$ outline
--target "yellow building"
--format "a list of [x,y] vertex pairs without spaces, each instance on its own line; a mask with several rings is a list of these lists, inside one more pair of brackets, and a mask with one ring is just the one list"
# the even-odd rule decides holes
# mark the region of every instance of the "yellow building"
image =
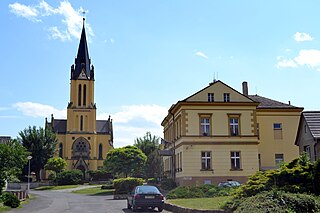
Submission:
[[298,149],[294,144],[300,113],[304,109],[255,95],[248,95],[248,88],[247,83],[243,81],[243,94],[237,91],[220,81],[215,81],[208,86],[187,98],[172,105],[162,123],[164,130],[163,156],[164,174],[175,179],[179,185],[191,185],[209,183],[216,184],[222,181],[236,180],[242,183],[246,181],[248,176],[260,170],[275,168],[280,161],[289,161],[298,156]]
[[70,101],[67,108],[67,119],[54,119],[53,114],[49,123],[46,118],[46,126],[51,128],[57,133],[58,143],[57,147],[58,153],[56,154],[67,161],[67,169],[79,169],[84,172],[88,170],[97,170],[103,166],[103,161],[105,158],[108,151],[113,148],[113,134],[112,121],[109,116],[109,120],[96,120],[96,105],[94,101],[94,84],[95,80],[94,75],[94,67],[91,63],[88,50],[84,23],[82,32],[75,64],[71,66],[70,93]]

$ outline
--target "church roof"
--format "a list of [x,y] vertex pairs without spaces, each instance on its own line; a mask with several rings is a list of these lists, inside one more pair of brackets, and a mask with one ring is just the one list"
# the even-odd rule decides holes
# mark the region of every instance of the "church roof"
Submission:
[[83,26],[80,41],[79,45],[78,50],[77,56],[75,60],[75,67],[73,71],[73,73],[71,77],[72,80],[77,80],[79,77],[83,69],[86,75],[86,78],[90,78],[91,77],[91,73],[90,66],[91,61],[89,57],[89,53],[87,43],[84,23],[85,19],[83,19]]
[[[96,133],[99,134],[112,134],[112,123],[108,120],[97,120],[96,123]],[[67,130],[67,120],[65,119],[55,119],[53,120],[53,125],[52,127],[54,132],[55,132],[58,134],[66,134]],[[52,123],[47,123],[51,126],[52,124]]]

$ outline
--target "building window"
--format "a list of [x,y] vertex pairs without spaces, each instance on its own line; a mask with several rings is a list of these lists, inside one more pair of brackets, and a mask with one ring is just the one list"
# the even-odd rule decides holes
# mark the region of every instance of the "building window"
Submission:
[[231,170],[239,170],[241,169],[240,152],[238,151],[232,151],[230,152],[231,162]]
[[208,102],[214,102],[214,93],[208,93]]
[[282,123],[275,123],[273,124],[274,134],[274,139],[277,140],[281,140],[282,138]]
[[258,154],[258,158],[259,166],[259,170],[261,170],[261,154]]
[[275,154],[275,162],[276,166],[280,166],[278,165],[281,164],[283,161],[284,163],[284,155],[282,154]]
[[314,161],[317,161],[318,157],[317,152],[317,144],[318,143],[314,144],[314,151],[313,149],[314,153]]
[[59,145],[59,157],[63,158],[63,145],[61,142]]
[[201,115],[200,118],[200,134],[204,136],[206,136],[210,135],[210,116],[208,115]]
[[86,106],[86,85],[84,85],[83,88],[83,106]]
[[82,91],[81,88],[81,84],[79,84],[78,89],[78,106],[81,106],[81,95]]
[[240,115],[229,115],[229,123],[230,135],[232,136],[236,136],[240,135],[239,132],[239,123]]
[[257,123],[257,134],[259,140],[260,138],[260,132],[259,123]]
[[80,131],[83,131],[83,116],[81,114],[80,119]]
[[203,151],[202,153],[201,151],[201,170],[210,170],[211,168],[211,152],[207,151]]
[[99,153],[98,157],[100,160],[103,159],[102,152],[103,149],[101,148],[103,148],[102,145],[103,144],[99,144]]
[[224,102],[230,102],[230,93],[224,93]]
[[310,145],[305,146],[303,147],[304,149],[304,151],[309,159],[310,161],[311,157],[311,149]]

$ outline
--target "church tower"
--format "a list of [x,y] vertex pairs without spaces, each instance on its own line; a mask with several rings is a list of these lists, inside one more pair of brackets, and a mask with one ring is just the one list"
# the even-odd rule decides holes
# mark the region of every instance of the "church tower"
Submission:
[[85,30],[85,19],[83,19],[83,25],[77,56],[74,63],[71,67],[70,88],[70,101],[67,107],[67,119],[55,119],[52,114],[51,122],[46,121],[46,127],[50,127],[57,135],[58,141],[57,150],[57,155],[63,158],[67,161],[69,170],[75,169],[79,169],[84,172],[90,170],[95,170],[102,168],[104,160],[108,151],[113,148],[113,134],[112,121],[109,116],[109,120],[96,120],[96,105],[94,101],[94,84],[95,80],[94,75],[94,67],[91,63],[89,55]]

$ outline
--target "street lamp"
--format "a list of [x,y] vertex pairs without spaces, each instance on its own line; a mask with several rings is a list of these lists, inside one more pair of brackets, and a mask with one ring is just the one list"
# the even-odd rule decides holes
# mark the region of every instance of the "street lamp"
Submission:
[[28,178],[26,179],[28,179],[27,194],[29,194],[30,186],[30,179],[29,181],[30,177],[30,161],[32,158],[32,156],[29,156],[27,157],[28,161]]

